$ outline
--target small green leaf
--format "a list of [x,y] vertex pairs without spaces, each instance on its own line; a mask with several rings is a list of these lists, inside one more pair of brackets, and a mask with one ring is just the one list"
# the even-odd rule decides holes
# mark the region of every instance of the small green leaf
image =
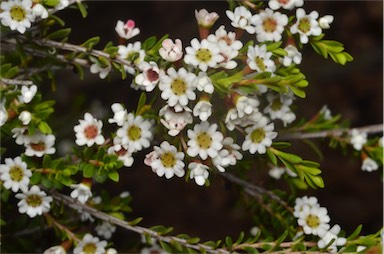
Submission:
[[83,176],[88,178],[92,178],[95,174],[95,170],[96,170],[94,166],[90,164],[86,164],[83,169]]
[[229,248],[230,248],[234,245],[233,244],[231,237],[227,236],[225,239],[226,246]]
[[274,153],[269,150],[271,149],[267,149],[267,155],[272,163],[276,166],[277,166],[277,157],[273,154]]
[[71,28],[66,28],[59,30],[52,33],[46,36],[47,39],[53,39],[51,40],[58,39],[62,39],[67,37],[71,32]]
[[87,16],[87,12],[86,7],[82,2],[78,1],[76,1],[77,3],[77,5],[80,11],[83,18],[86,18]]
[[349,241],[354,239],[359,236],[359,235],[361,231],[363,226],[361,225],[359,225],[351,235],[347,237],[348,242]]
[[111,172],[108,174],[108,176],[109,178],[114,181],[117,182],[119,181],[119,174],[115,171]]
[[93,37],[89,39],[80,45],[81,46],[87,48],[89,50],[93,48],[93,46],[97,44],[98,42],[99,44],[100,38],[99,36],[94,36],[96,37]]
[[38,129],[44,134],[50,134],[52,133],[52,129],[50,127],[46,122],[42,121],[40,121],[38,125]]
[[132,226],[136,225],[142,221],[144,219],[141,217],[139,217],[133,220],[128,222],[128,224]]
[[142,49],[147,50],[151,49],[156,43],[156,36],[151,36],[142,43]]
[[57,6],[60,2],[60,0],[43,0],[42,3],[44,5],[51,7],[53,7]]
[[35,185],[39,183],[40,183],[40,182],[42,178],[42,174],[38,172],[34,172],[30,178],[30,185]]

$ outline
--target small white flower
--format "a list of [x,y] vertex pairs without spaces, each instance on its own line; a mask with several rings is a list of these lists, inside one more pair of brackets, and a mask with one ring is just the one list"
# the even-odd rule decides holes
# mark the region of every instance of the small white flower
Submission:
[[205,9],[200,9],[199,11],[195,10],[195,17],[197,21],[199,26],[206,28],[209,28],[213,26],[213,25],[219,17],[219,15],[215,12],[210,12],[210,13]]
[[189,156],[194,157],[198,155],[204,160],[205,160],[209,157],[213,158],[218,155],[218,151],[223,147],[222,140],[223,142],[223,134],[216,130],[218,127],[216,123],[211,125],[207,122],[201,122],[200,124],[196,124],[193,130],[188,130],[187,133],[189,139],[190,139],[187,143],[188,146],[187,153]]
[[[118,56],[123,59],[127,60],[130,64],[137,65],[143,61],[145,56],[145,52],[141,47],[141,43],[142,42],[138,41],[134,43],[130,43],[126,46],[120,45],[118,47]],[[125,70],[130,74],[133,75],[135,74],[135,67],[131,66],[124,65]]]
[[19,145],[25,145],[29,143],[30,141],[30,137],[28,134],[28,128],[24,126],[25,127],[18,128],[14,128],[10,131],[13,133],[13,136],[11,137],[15,138],[15,143]]
[[245,96],[239,96],[234,100],[236,101],[235,106],[237,110],[238,117],[241,118],[246,115],[250,115],[251,114],[255,111],[256,112],[258,111],[258,107],[260,103],[256,98],[252,98]]
[[179,134],[185,127],[188,124],[192,123],[193,119],[191,111],[192,110],[187,107],[183,107],[183,111],[176,112],[174,108],[172,108],[167,105],[164,106],[164,107],[160,109],[159,114],[160,118],[161,116],[160,122],[169,130],[168,133],[171,136],[175,136]]
[[164,100],[166,100],[169,106],[174,107],[176,112],[183,111],[183,106],[187,106],[189,100],[196,100],[196,95],[194,92],[195,87],[194,84],[194,80],[196,77],[195,73],[189,72],[183,68],[181,68],[177,71],[172,67],[167,70],[167,74],[161,76],[160,80],[159,89],[162,91],[161,96]]
[[130,192],[126,191],[124,191],[120,193],[119,197],[123,199],[129,197],[131,195]]
[[248,9],[243,6],[239,6],[235,8],[233,12],[229,10],[226,10],[226,14],[227,16],[231,21],[231,25],[236,28],[239,28],[245,30],[250,34],[254,34],[255,32],[255,27],[251,24],[255,22],[256,18],[256,16],[251,13]]
[[271,168],[268,172],[269,176],[270,176],[275,179],[281,179],[282,176],[285,172],[286,171],[284,167],[275,167]]
[[1,23],[5,26],[10,27],[11,30],[16,30],[22,34],[24,34],[27,28],[31,28],[31,24],[35,19],[35,18],[32,12],[32,0],[9,0],[7,1],[2,1],[0,7],[2,11],[0,14]]
[[357,129],[352,129],[351,133],[350,142],[353,145],[354,149],[359,150],[357,151],[361,150],[364,145],[367,141],[367,133],[358,131]]
[[250,233],[252,236],[256,236],[260,231],[260,228],[256,226],[255,226],[250,229]]
[[107,249],[105,254],[118,254],[117,250],[113,248],[109,248]]
[[40,17],[41,19],[45,19],[47,18],[49,14],[46,8],[41,4],[38,3],[34,5],[32,9],[34,17],[37,18],[35,17]]
[[135,28],[135,23],[134,21],[129,19],[125,24],[122,20],[118,20],[116,26],[115,25],[115,30],[119,36],[119,37],[123,38],[127,40],[139,34],[140,33],[140,29],[136,27]]
[[29,87],[27,86],[22,86],[21,91],[21,96],[19,96],[19,101],[20,101],[27,104],[32,101],[37,91],[37,86],[35,85],[33,85]]
[[225,59],[220,53],[220,49],[212,43],[206,39],[204,39],[200,42],[196,37],[191,40],[191,46],[186,47],[186,54],[184,57],[184,62],[192,65],[199,68],[202,71],[207,71],[208,67],[217,68],[219,63]]
[[104,143],[105,139],[101,132],[103,125],[102,121],[100,120],[95,119],[90,113],[85,113],[84,116],[84,120],[80,119],[79,124],[74,127],[74,131],[76,132],[76,138],[75,142],[78,146],[82,146],[86,145],[90,147],[95,144],[100,145]]
[[205,72],[199,72],[198,76],[194,79],[195,87],[196,85],[197,90],[203,92],[210,94],[212,94],[214,91],[214,87],[211,80]]
[[189,164],[188,167],[190,170],[190,179],[194,179],[197,185],[202,186],[204,185],[209,176],[209,170],[208,172],[209,167],[201,163],[199,163],[193,162]]
[[26,111],[22,111],[19,116],[18,118],[23,124],[24,125],[28,125],[32,119],[32,116],[30,112]]
[[233,138],[229,137],[225,137],[222,143],[223,144],[223,148],[219,151],[218,155],[212,159],[212,164],[221,172],[225,172],[225,168],[231,165],[236,165],[237,161],[237,160],[241,160],[244,156],[238,151],[240,150],[240,146],[234,142]]
[[56,138],[53,134],[45,135],[39,132],[38,132],[33,135],[28,137],[27,141],[25,142],[28,142],[24,144],[26,148],[25,153],[26,156],[33,157],[31,156],[41,157],[45,155],[43,154],[54,154],[56,151],[55,147],[53,147],[55,143]]
[[152,126],[152,121],[146,120],[141,116],[135,116],[130,112],[127,117],[127,120],[122,127],[117,130],[116,134],[119,139],[121,139],[121,144],[124,149],[134,152],[139,151],[150,146],[150,142],[152,139],[153,135],[151,130]]
[[364,159],[362,164],[361,168],[363,171],[367,171],[370,172],[375,171],[377,170],[379,166],[378,165],[374,160],[368,157]]
[[293,63],[297,64],[297,65],[301,63],[302,59],[302,54],[300,53],[296,47],[290,44],[283,49],[289,54],[285,56],[284,57],[282,61],[282,62],[284,66],[289,66]]
[[204,100],[200,100],[195,106],[193,110],[193,115],[196,117],[200,117],[198,118],[202,121],[207,121],[210,116],[211,116],[212,112],[212,104],[208,101]]
[[83,238],[81,242],[80,241],[75,249],[74,247],[73,253],[76,254],[83,254],[87,253],[98,254],[104,254],[105,252],[105,247],[107,246],[107,242],[105,240],[101,241],[100,241],[98,237],[93,237],[91,234],[87,233]]
[[155,173],[160,177],[164,176],[168,179],[172,178],[175,175],[179,177],[183,177],[185,173],[184,168],[185,165],[183,161],[184,157],[185,156],[183,152],[179,152],[175,146],[171,145],[166,141],[163,141],[160,145],[160,147],[154,145],[154,153],[149,156],[153,159],[150,161],[150,165],[154,173]]
[[152,61],[148,63],[144,61],[140,63],[139,62],[138,67],[141,71],[135,78],[135,82],[138,86],[143,88],[145,91],[150,92],[155,88],[158,83],[160,79],[160,73],[163,71],[159,69],[159,68],[156,63]]
[[132,152],[124,148],[121,144],[121,139],[117,137],[115,137],[113,141],[114,143],[114,145],[108,148],[107,152],[109,153],[107,154],[113,154],[117,155],[119,160],[122,161],[125,167],[130,167],[133,165],[134,159],[132,156]]
[[14,196],[19,199],[21,200],[17,204],[19,208],[18,209],[20,213],[25,213],[31,218],[32,218],[38,215],[42,215],[42,213],[47,213],[50,209],[50,204],[53,200],[51,196],[47,196],[45,192],[40,190],[40,189],[37,185],[33,185],[29,190],[22,193],[19,193]]
[[292,34],[299,34],[301,43],[305,44],[309,42],[309,40],[308,36],[317,36],[321,34],[322,30],[318,23],[317,19],[319,15],[317,11],[313,11],[309,14],[308,15],[306,14],[304,9],[300,8],[296,10],[296,16],[297,22],[293,25],[291,26],[290,30]]
[[53,246],[47,249],[42,253],[44,254],[65,254],[67,253],[65,249],[60,245],[56,245],[58,246]]
[[318,236],[322,237],[321,238],[318,242],[317,244],[319,248],[324,248],[332,241],[333,241],[331,245],[327,247],[327,250],[329,250],[332,252],[337,252],[337,246],[344,246],[346,242],[346,238],[342,237],[338,237],[338,233],[339,234],[341,230],[340,226],[336,224],[329,230],[324,234]]
[[265,118],[261,118],[261,121],[257,122],[254,126],[249,127],[245,129],[246,134],[245,140],[242,145],[242,150],[247,151],[248,149],[251,154],[255,154],[256,152],[260,154],[264,154],[266,152],[266,148],[272,145],[272,139],[276,138],[278,132],[274,132],[274,124],[272,123],[268,124],[267,119]]
[[319,113],[323,118],[324,120],[328,120],[332,119],[332,115],[330,110],[327,105],[324,105],[321,109]]
[[305,234],[319,235],[320,236],[325,234],[326,232],[330,227],[329,223],[330,221],[330,217],[328,216],[328,212],[326,208],[322,207],[316,205],[311,207],[307,205],[302,206],[302,210],[299,214],[298,220],[298,225],[302,226]]
[[161,248],[161,247],[156,244],[155,244],[150,247],[142,248],[140,252],[140,254],[168,254],[168,252],[167,252]]
[[105,239],[109,239],[111,238],[113,233],[116,231],[116,227],[115,225],[110,223],[106,221],[101,222],[103,223],[97,225],[95,228],[95,230],[97,234]]
[[284,125],[285,126],[295,120],[296,118],[295,114],[292,112],[289,106],[292,104],[294,96],[290,94],[280,94],[270,93],[268,94],[267,95],[267,99],[269,103],[264,109],[264,113],[269,114],[269,115],[272,120],[277,119],[279,119],[283,121]]
[[60,1],[55,7],[55,9],[59,10],[63,10],[64,9],[68,6],[69,6],[69,0],[60,0]]
[[310,196],[312,197],[305,196],[301,198],[300,197],[296,198],[295,202],[294,211],[294,216],[299,219],[300,213],[303,209],[304,206],[309,206],[310,208],[315,207],[319,207],[318,200],[316,197]]
[[330,28],[330,24],[334,21],[334,17],[331,15],[326,15],[322,17],[319,20],[319,26],[323,29],[328,29]]
[[70,196],[74,199],[78,199],[79,202],[83,204],[85,204],[92,195],[91,189],[90,186],[89,186],[85,184],[81,183],[79,184],[73,184],[69,187],[73,189],[73,190],[70,194]]
[[244,127],[252,126],[258,122],[261,121],[268,121],[268,119],[255,109],[253,111],[251,114],[244,114],[244,116],[243,117],[239,117],[239,113],[237,109],[235,108],[231,108],[227,113],[225,121],[226,127],[231,131],[235,129],[235,126],[239,126]]
[[169,62],[175,62],[181,59],[183,55],[183,52],[182,43],[180,39],[176,39],[174,43],[171,39],[166,39],[162,41],[162,46],[159,50],[159,53],[161,57],[165,60]]
[[27,164],[20,159],[22,158],[18,156],[13,159],[9,158],[5,158],[5,164],[0,164],[0,178],[3,182],[2,184],[6,189],[10,189],[14,192],[18,192],[19,189],[25,192],[28,190],[28,187],[32,173],[28,168],[27,170]]
[[111,123],[115,123],[119,126],[123,126],[128,116],[127,110],[124,108],[122,104],[118,103],[113,103],[111,106],[111,108],[114,114],[113,118],[108,119],[108,122]]
[[274,72],[276,68],[275,64],[272,59],[271,61],[272,53],[268,52],[265,43],[261,46],[255,45],[254,47],[249,45],[247,53],[247,63],[252,70],[256,70],[258,72]]
[[3,100],[0,104],[0,127],[4,125],[7,122],[8,118],[8,113],[6,108],[5,107],[5,100]]
[[283,9],[291,10],[295,7],[299,7],[303,5],[304,4],[303,0],[270,0],[268,3],[270,8],[274,10],[276,10],[280,8],[285,8]]
[[260,13],[255,15],[255,19],[253,24],[255,27],[256,37],[259,42],[270,41],[280,41],[282,37],[282,33],[284,32],[284,28],[288,23],[288,17],[284,14],[279,13],[281,12],[274,12],[270,9],[266,8],[265,10],[260,12]]
[[108,75],[112,68],[110,63],[108,62],[107,66],[102,66],[102,65],[96,58],[92,57],[90,59],[93,64],[90,67],[90,72],[94,74],[95,74],[99,73],[99,77],[102,79],[105,79],[107,75]]

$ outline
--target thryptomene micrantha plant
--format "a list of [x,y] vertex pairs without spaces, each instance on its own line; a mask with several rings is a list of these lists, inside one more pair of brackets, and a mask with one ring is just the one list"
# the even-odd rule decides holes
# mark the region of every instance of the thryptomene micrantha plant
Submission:
[[[320,162],[292,150],[299,141],[303,141],[322,159],[321,145],[310,140],[318,139],[339,153],[357,158],[364,173],[383,169],[383,124],[353,127],[340,115],[333,115],[326,105],[308,119],[297,115],[297,99],[306,100],[310,83],[301,67],[304,53],[312,50],[323,61],[336,63],[335,68],[340,68],[354,60],[342,43],[328,38],[326,34],[334,22],[334,16],[307,9],[303,0],[250,0],[221,2],[227,7],[224,15],[202,9],[190,11],[198,23],[194,38],[188,41],[172,37],[171,32],[160,37],[152,36],[140,41],[135,39],[141,32],[134,20],[118,21],[114,29],[120,40],[102,43],[106,38],[92,37],[80,43],[71,42],[71,29],[60,16],[62,10],[71,9],[87,19],[87,2],[79,0],[3,0],[0,5],[1,34],[0,95],[1,157],[0,164],[2,247],[4,252],[79,253],[309,253],[378,253],[382,251],[382,230],[368,235],[362,233],[363,225],[355,226],[356,230],[348,233],[332,220],[328,211],[312,193],[328,187]],[[183,183],[209,189],[220,178],[231,184],[238,194],[238,205],[248,211],[253,222],[251,229],[223,239],[202,240],[197,236],[191,236],[167,225],[142,226],[142,217],[134,216],[134,193],[146,190],[127,190],[116,194],[116,188],[122,181],[121,172],[139,166],[141,171],[149,171],[161,178],[185,178]],[[62,116],[55,113],[56,101],[48,94],[66,83],[59,76],[64,70],[76,72],[79,80],[98,77],[111,87],[112,76],[129,81],[128,89],[141,96],[129,101],[114,101],[102,115],[90,110],[79,110],[75,120],[69,122],[70,114],[59,122]],[[140,238],[124,239],[123,243],[114,243],[110,238],[127,231],[138,233]],[[257,185],[250,176],[261,169],[268,171]],[[267,182],[279,180],[284,182],[281,188],[270,188]],[[73,140],[66,139],[64,134],[69,132]],[[113,94],[114,90],[106,87],[105,92]],[[38,242],[29,235],[46,240]],[[133,108],[132,101],[138,101]]]

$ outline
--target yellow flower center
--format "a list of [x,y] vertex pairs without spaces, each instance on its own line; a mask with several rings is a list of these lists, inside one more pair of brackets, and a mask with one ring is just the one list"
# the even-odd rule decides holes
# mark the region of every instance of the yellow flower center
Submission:
[[178,79],[174,79],[171,85],[171,89],[173,93],[179,96],[185,94],[186,90],[187,90],[187,86],[184,80]]
[[212,138],[211,137],[208,133],[204,132],[200,133],[197,137],[197,142],[200,148],[207,149],[210,147],[211,147],[212,142]]
[[130,140],[135,141],[140,139],[141,137],[141,128],[135,125],[133,125],[128,128],[127,134]]
[[37,207],[41,205],[42,203],[42,199],[39,195],[33,194],[26,197],[26,202],[29,206],[33,207]]
[[271,33],[275,31],[277,26],[277,23],[275,19],[273,18],[268,18],[264,19],[264,20],[262,25],[264,29],[264,31]]
[[317,215],[309,214],[306,219],[306,222],[309,227],[314,228],[318,227],[320,224],[320,220],[318,216]]
[[176,160],[174,154],[170,153],[171,152],[167,152],[162,155],[161,155],[160,159],[164,167],[168,168],[172,168],[176,164]]
[[258,66],[261,71],[265,71],[266,69],[266,67],[264,63],[264,59],[257,56],[256,58],[255,56],[255,62],[257,66]]
[[271,107],[273,111],[277,111],[281,109],[282,105],[282,104],[279,98],[275,99],[274,99],[272,103]]
[[262,128],[257,128],[251,133],[250,138],[252,142],[257,144],[261,142],[265,137],[265,130]]
[[301,19],[300,20],[298,26],[298,30],[299,30],[305,34],[309,32],[311,28],[311,24],[310,20],[306,17],[305,17]]
[[210,50],[208,49],[202,48],[196,51],[196,58],[201,62],[205,62],[205,63],[209,62],[212,58],[212,55]]
[[9,174],[12,181],[19,182],[21,181],[24,175],[24,171],[22,170],[23,169],[17,166],[15,166],[13,167],[9,170]]
[[26,17],[26,12],[22,6],[16,5],[10,9],[10,17],[14,20],[18,22],[19,22],[23,21]]
[[96,253],[97,247],[94,243],[88,243],[85,245],[84,246],[82,250],[82,253],[87,254],[92,254]]

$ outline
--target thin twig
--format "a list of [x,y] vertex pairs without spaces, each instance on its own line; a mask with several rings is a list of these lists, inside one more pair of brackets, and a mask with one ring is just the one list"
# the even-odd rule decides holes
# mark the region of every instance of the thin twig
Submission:
[[203,248],[207,253],[220,254],[229,254],[230,252],[224,249],[214,249],[208,245],[200,244],[192,244],[188,243],[186,239],[184,239],[172,236],[163,236],[155,231],[139,226],[135,226],[131,225],[127,222],[102,212],[85,204],[80,203],[68,196],[55,192],[50,192],[51,196],[56,200],[73,209],[83,211],[88,213],[94,217],[99,219],[116,225],[126,229],[130,231],[135,232],[142,235],[148,235],[160,241],[172,244],[172,242],[177,242],[185,247],[199,251]]
[[384,128],[383,124],[374,124],[376,125],[371,125],[355,128],[344,128],[328,130],[315,132],[300,132],[283,134],[279,136],[276,140],[286,140],[307,139],[321,138],[332,137],[337,137],[341,136],[345,134],[349,135],[351,134],[353,129],[369,134],[375,134],[383,132],[383,128]]
[[32,81],[28,80],[12,79],[5,78],[1,78],[0,80],[3,84],[8,85],[21,85],[30,86],[35,84]]

